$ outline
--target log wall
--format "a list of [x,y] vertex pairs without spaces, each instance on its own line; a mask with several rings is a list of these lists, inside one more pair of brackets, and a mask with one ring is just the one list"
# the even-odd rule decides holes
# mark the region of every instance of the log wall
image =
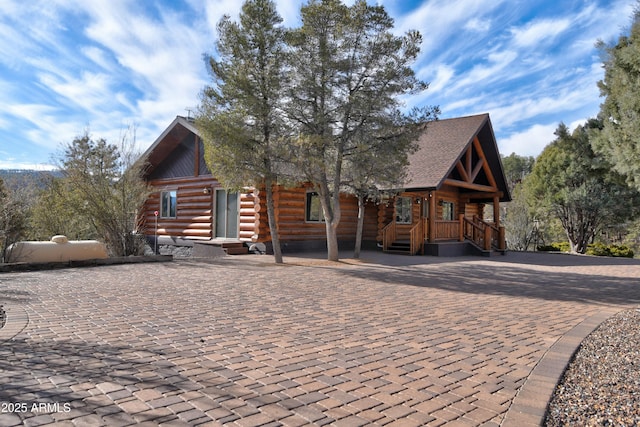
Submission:
[[[148,198],[145,204],[143,213],[144,225],[144,233],[148,235],[155,235],[156,222],[155,211],[160,212],[160,196],[162,191],[176,190],[176,218],[158,218],[157,225],[157,236],[169,236],[190,239],[211,239],[213,227],[213,198],[215,194],[214,190],[221,186],[211,175],[196,177],[152,180],[148,183],[156,190]],[[205,187],[209,189],[208,195],[204,191]]]
[[[214,204],[215,190],[221,188],[219,182],[210,176],[153,180],[148,183],[156,190],[148,198],[143,211],[145,235],[155,235],[155,211],[160,211],[160,196],[162,191],[176,190],[176,218],[158,218],[158,236],[168,236],[196,240],[208,240],[214,238],[215,229]],[[324,222],[305,222],[306,197],[307,187],[289,188],[277,187],[274,192],[276,216],[282,242],[311,241],[326,241],[326,226]],[[268,222],[266,199],[266,192],[262,189],[247,188],[240,193],[239,219],[239,239],[248,242],[269,242],[271,238]],[[338,240],[354,240],[357,226],[357,199],[349,195],[342,195],[340,200],[342,212],[338,233]],[[365,209],[365,224],[363,232],[363,240],[375,241],[377,230],[377,205],[368,202]],[[204,188],[209,188],[209,193],[205,195]]]
[[464,208],[464,213],[465,217],[471,219],[475,216],[482,218],[483,216],[483,206],[477,203],[465,203]]
[[256,212],[256,207],[259,208],[259,199],[256,195],[255,189],[251,188],[246,188],[240,193],[239,220],[239,240],[250,242],[254,242],[258,241],[257,236],[257,230],[256,226],[258,223],[257,219],[259,216]]
[[[279,186],[274,189],[274,197],[275,213],[281,242],[314,241],[326,241],[326,224],[322,222],[305,222],[306,196],[309,187],[302,186],[293,188],[286,188]],[[338,229],[338,240],[354,240],[356,232],[358,207],[356,197],[348,195],[341,195],[340,199],[341,211],[341,219]],[[262,189],[255,193],[255,205],[256,209],[255,220],[255,228],[257,232],[254,241],[265,242],[270,241],[271,237],[269,232],[266,199],[266,192]],[[365,210],[365,217],[363,233],[363,240],[374,241],[377,231],[377,209],[373,203],[367,203]]]

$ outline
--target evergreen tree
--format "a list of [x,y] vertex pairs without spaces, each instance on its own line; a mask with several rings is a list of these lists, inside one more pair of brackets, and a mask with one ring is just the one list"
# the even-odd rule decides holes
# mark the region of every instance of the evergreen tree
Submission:
[[625,176],[628,183],[640,190],[640,8],[634,14],[632,26],[628,34],[621,35],[616,45],[608,46],[601,41],[597,44],[605,56],[604,63],[605,77],[598,84],[602,95],[605,99],[601,106],[600,116],[603,121],[603,129],[594,137],[593,141],[595,150],[603,154],[613,165],[616,171]]
[[234,22],[226,15],[218,24],[219,39],[216,45],[218,57],[208,57],[209,69],[214,82],[203,91],[199,115],[196,122],[203,136],[206,163],[226,188],[240,188],[252,184],[258,188],[265,186],[269,226],[276,263],[282,263],[282,257],[272,189],[278,182],[278,167],[283,164],[289,153],[285,146],[285,128],[281,112],[282,97],[281,86],[284,82],[284,30],[280,25],[282,21],[275,8],[275,4],[269,0],[249,0],[244,3],[238,22]]
[[[427,89],[427,85],[417,79],[410,66],[418,55],[422,38],[417,31],[411,31],[403,36],[392,35],[393,21],[382,6],[373,6],[362,0],[357,1],[350,7],[337,0],[312,0],[301,9],[302,27],[289,33],[291,82],[286,97],[286,111],[288,119],[296,128],[295,156],[300,178],[312,183],[318,193],[325,220],[329,261],[338,259],[337,229],[341,219],[340,191],[345,189],[349,175],[347,168],[351,168],[355,177],[362,161],[367,162],[372,158],[361,153],[377,151],[366,146],[380,143],[379,136],[391,133],[389,127],[397,127],[398,122],[394,120],[400,106],[399,96]],[[398,145],[396,153],[403,159],[411,145],[405,143],[404,150]],[[391,165],[395,160],[389,156],[388,161]]]
[[592,243],[597,233],[606,225],[618,223],[634,216],[638,200],[638,193],[626,186],[621,176],[612,171],[610,165],[600,156],[591,149],[590,136],[596,133],[603,126],[599,120],[591,119],[584,126],[580,126],[571,134],[565,124],[560,124],[555,133],[557,137],[541,154],[537,159],[530,177],[526,180],[531,202],[538,204],[537,209],[542,209],[560,221],[569,241],[572,252],[585,253],[588,244]]
[[22,201],[14,196],[13,192],[8,189],[0,177],[0,262],[4,261],[7,249],[10,245],[20,240],[27,233],[27,221],[26,204]]
[[502,156],[502,161],[507,182],[510,190],[513,190],[517,184],[521,182],[525,177],[531,173],[535,160],[533,156],[521,156],[514,153],[512,153],[508,156]]

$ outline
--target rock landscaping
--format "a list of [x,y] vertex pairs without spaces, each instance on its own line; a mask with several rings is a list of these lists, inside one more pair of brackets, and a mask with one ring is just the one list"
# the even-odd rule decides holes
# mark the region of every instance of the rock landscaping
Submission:
[[606,321],[583,341],[555,391],[549,406],[546,422],[546,426],[640,426],[640,308],[622,312]]

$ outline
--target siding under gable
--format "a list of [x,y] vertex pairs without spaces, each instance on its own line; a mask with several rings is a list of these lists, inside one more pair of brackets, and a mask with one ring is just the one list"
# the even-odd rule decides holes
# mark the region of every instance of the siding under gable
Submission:
[[[195,134],[189,133],[163,161],[153,170],[148,179],[150,180],[182,178],[194,176],[196,151],[195,146]],[[199,139],[199,175],[209,175],[211,174],[204,160],[204,147],[202,141]]]

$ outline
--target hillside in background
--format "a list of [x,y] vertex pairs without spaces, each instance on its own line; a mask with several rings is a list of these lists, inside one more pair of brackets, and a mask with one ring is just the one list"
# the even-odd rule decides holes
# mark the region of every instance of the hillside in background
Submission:
[[35,191],[44,187],[47,179],[51,177],[61,177],[62,173],[58,171],[19,170],[0,169],[0,178],[4,182],[5,186],[13,192],[24,192]]

